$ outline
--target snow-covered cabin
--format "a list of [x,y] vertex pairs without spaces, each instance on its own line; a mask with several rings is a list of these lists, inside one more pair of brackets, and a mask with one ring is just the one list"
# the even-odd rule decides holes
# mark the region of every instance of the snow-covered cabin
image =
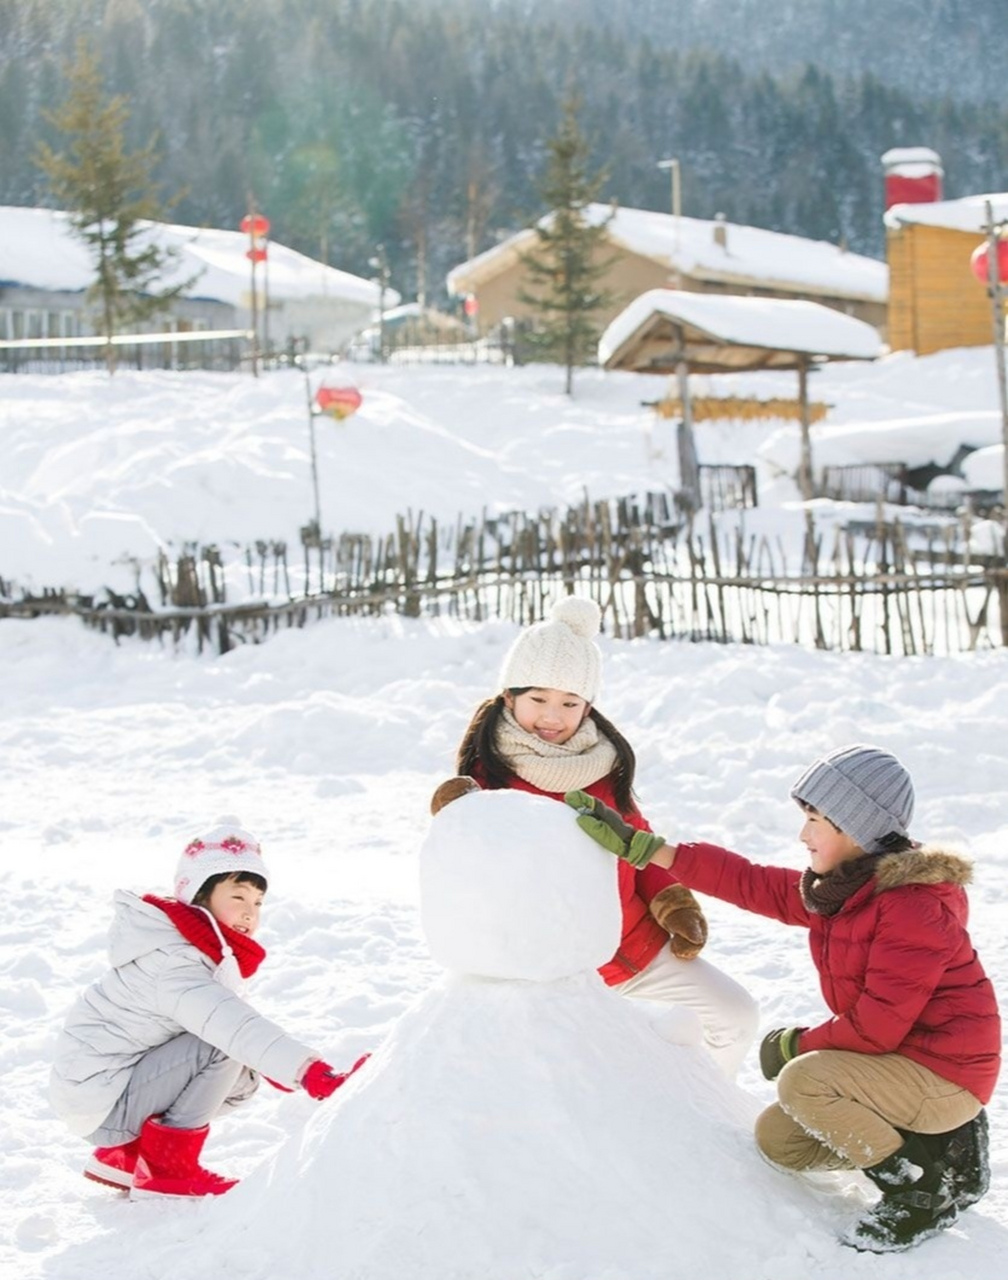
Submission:
[[[0,206],[0,339],[53,338],[94,334],[93,307],[84,296],[95,279],[94,263],[86,245],[72,233],[67,213],[48,209]],[[281,348],[293,339],[305,340],[313,350],[333,351],[372,320],[379,307],[378,283],[325,265],[272,240],[267,245],[267,260],[256,267],[256,307],[260,340]],[[165,288],[195,276],[193,283],[165,316],[144,327],[149,330],[251,329],[253,303],[249,237],[239,231],[150,222],[144,225],[151,242],[176,254],[159,282]],[[397,304],[399,296],[386,289],[385,304]]]
[[1008,220],[1008,192],[934,202],[894,204],[884,215],[890,282],[888,337],[891,348],[927,355],[944,349],[992,344],[992,304],[986,288],[974,276],[970,266],[970,255],[984,241],[988,202],[996,224]]
[[[608,219],[604,254],[613,261],[601,285],[613,295],[613,303],[599,318],[607,324],[635,298],[652,289],[672,288],[692,292],[815,301],[869,323],[881,331],[885,327],[889,272],[884,262],[846,251],[836,245],[716,219],[704,220],[651,211],[592,204],[586,207],[585,218],[596,225]],[[518,294],[533,287],[522,258],[537,246],[534,228],[526,228],[476,257],[452,269],[447,278],[449,294],[475,296],[480,329],[487,330],[506,317],[530,317],[531,310]]]

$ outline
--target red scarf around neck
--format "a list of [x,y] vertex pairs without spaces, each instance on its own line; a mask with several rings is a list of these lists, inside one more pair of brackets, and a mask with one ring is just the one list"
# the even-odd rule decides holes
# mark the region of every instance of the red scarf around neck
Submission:
[[[157,907],[167,915],[182,936],[209,957],[216,964],[220,964],[223,958],[223,950],[213,926],[202,909],[147,893],[142,900]],[[266,956],[266,950],[251,937],[241,933],[217,921],[217,925],[234,954],[242,977],[247,978],[254,974]]]

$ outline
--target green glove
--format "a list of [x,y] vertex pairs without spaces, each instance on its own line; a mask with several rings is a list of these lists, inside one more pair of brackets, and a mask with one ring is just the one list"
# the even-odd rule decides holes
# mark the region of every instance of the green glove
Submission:
[[626,823],[618,813],[603,802],[583,791],[572,791],[565,794],[564,801],[578,812],[577,825],[606,850],[636,867],[645,866],[666,842],[663,838],[652,833],[639,830]]
[[801,1035],[805,1027],[776,1029],[768,1033],[762,1041],[759,1052],[761,1069],[765,1079],[775,1080],[786,1064],[800,1054],[799,1044]]

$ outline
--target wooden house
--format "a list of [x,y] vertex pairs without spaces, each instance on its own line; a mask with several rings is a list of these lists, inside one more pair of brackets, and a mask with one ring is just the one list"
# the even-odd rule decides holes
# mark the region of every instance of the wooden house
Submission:
[[885,212],[886,241],[890,280],[887,337],[892,350],[910,350],[923,356],[947,348],[988,345],[993,342],[991,301],[987,289],[974,277],[970,265],[971,254],[984,239],[989,202],[996,223],[1008,220],[1008,192],[947,201],[895,204]]
[[[612,305],[597,318],[604,327],[634,299],[650,290],[670,288],[697,293],[813,301],[869,323],[881,331],[885,325],[889,274],[884,262],[849,252],[833,244],[731,223],[722,218],[704,220],[650,211],[595,204],[587,206],[584,217],[595,224],[607,221],[605,243],[601,253],[612,262],[600,286],[612,295]],[[449,293],[474,299],[479,328],[485,333],[506,318],[531,318],[534,310],[519,297],[525,291],[536,292],[523,259],[537,247],[535,229],[526,228],[489,250],[454,268],[447,277]]]

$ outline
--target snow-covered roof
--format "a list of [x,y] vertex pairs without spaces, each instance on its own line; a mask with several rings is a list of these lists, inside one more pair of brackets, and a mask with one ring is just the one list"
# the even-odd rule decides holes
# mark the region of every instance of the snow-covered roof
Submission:
[[[888,269],[886,263],[841,249],[836,245],[724,221],[703,220],[644,210],[613,207],[606,204],[590,204],[584,211],[587,220],[596,225],[611,217],[606,233],[613,244],[697,280],[726,284],[754,284],[764,288],[881,302],[888,300]],[[459,294],[471,291],[509,267],[534,246],[535,231],[527,228],[474,258],[452,269],[447,278],[449,293]]]
[[675,290],[650,290],[636,299],[608,325],[599,342],[598,359],[602,367],[658,371],[675,366],[677,351],[685,348],[692,369],[793,368],[805,357],[818,360],[875,359],[883,353],[883,345],[875,327],[823,305],[811,301],[701,294]]
[[[86,246],[70,232],[68,213],[38,208],[0,206],[0,282],[44,289],[73,292],[88,288],[94,281],[94,265]],[[162,247],[179,251],[176,260],[168,266],[161,280],[165,288],[198,274],[198,279],[187,292],[188,297],[217,300],[237,306],[244,305],[250,288],[249,238],[240,231],[186,226],[152,222],[146,224],[150,239]],[[328,297],[378,307],[377,283],[328,266],[270,239],[268,246],[268,284],[271,299],[280,300]],[[386,289],[386,300],[398,302],[399,295]]]
[[917,203],[905,203],[893,205],[885,212],[884,221],[887,228],[894,230],[909,224],[927,225],[983,235],[987,219],[986,206],[989,201],[995,222],[1008,220],[1008,193],[997,193],[976,195],[953,200]]
[[943,173],[940,157],[934,150],[924,147],[889,148],[881,157],[881,162],[886,172],[906,177],[928,176],[936,172]]

